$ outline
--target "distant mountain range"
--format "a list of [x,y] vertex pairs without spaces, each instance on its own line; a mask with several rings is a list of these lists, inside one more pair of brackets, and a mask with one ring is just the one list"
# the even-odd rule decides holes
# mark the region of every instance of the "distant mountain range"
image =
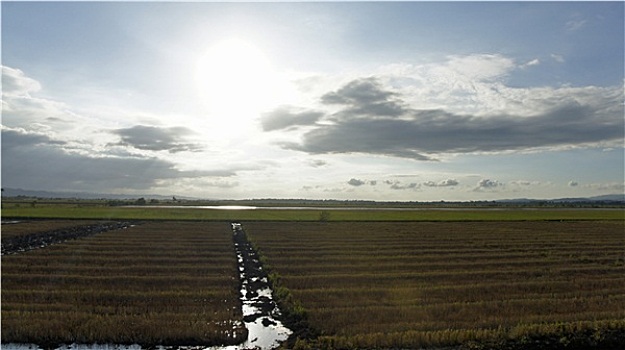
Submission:
[[[168,196],[148,194],[113,194],[80,192],[60,192],[46,191],[28,190],[9,188],[2,188],[2,197],[54,198],[61,199],[98,199],[121,200],[135,199],[140,198],[162,200],[169,200],[175,196]],[[521,198],[496,200],[493,202],[528,204],[543,202],[560,203],[595,202],[604,202],[625,203],[625,194],[612,194],[589,197],[546,199],[537,199]],[[198,198],[179,196],[175,195],[176,199],[181,200],[201,200]],[[278,200],[276,201],[284,201],[288,202],[290,200]],[[316,202],[312,199],[311,202]]]
[[[2,197],[19,197],[42,198],[69,199],[105,199],[124,200],[141,198],[163,200],[172,199],[174,196],[168,196],[148,194],[121,194],[78,192],[60,192],[50,191],[28,190],[9,188],[2,188]],[[178,199],[192,200],[198,198],[179,196],[175,196]]]
[[562,198],[552,199],[533,199],[523,198],[511,199],[497,200],[497,202],[514,203],[521,203],[544,202],[564,203],[587,202],[625,202],[625,194],[611,194],[609,195],[605,195],[589,197]]

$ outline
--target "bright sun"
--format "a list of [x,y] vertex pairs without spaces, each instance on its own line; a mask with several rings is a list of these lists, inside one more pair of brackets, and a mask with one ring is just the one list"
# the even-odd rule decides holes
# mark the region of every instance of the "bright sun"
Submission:
[[227,127],[234,126],[240,127],[250,123],[259,116],[260,112],[275,103],[278,95],[279,85],[278,79],[265,55],[255,46],[245,41],[238,39],[229,39],[220,42],[208,48],[198,60],[196,71],[196,77],[198,89],[202,105],[216,124]]

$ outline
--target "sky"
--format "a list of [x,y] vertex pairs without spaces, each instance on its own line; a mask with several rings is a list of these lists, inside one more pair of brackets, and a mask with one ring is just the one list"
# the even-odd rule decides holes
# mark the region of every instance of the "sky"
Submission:
[[504,199],[582,197],[624,193],[624,2],[318,2],[226,3],[197,2],[1,2],[2,124],[2,188],[142,195],[153,194],[222,199],[277,198],[340,199],[392,201],[456,201]]

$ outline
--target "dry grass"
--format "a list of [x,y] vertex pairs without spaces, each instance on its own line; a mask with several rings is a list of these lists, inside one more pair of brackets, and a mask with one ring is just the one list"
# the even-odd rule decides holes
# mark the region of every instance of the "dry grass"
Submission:
[[71,228],[79,226],[91,225],[99,223],[99,221],[91,220],[35,220],[33,221],[28,221],[15,224],[4,224],[1,228],[1,235],[2,239],[11,237],[20,236],[41,232],[54,230]]
[[123,343],[189,345],[211,345],[237,342],[246,333],[240,322],[242,317],[238,297],[237,267],[229,226],[224,223],[159,222],[149,223],[123,230],[112,231],[30,252],[2,257],[2,342],[26,342],[42,344],[69,343]]
[[625,332],[625,259],[624,222],[596,222],[531,222],[351,223],[246,223],[245,228],[273,272],[278,274],[280,286],[288,289],[291,297],[319,336],[307,342],[298,341],[298,346],[341,348],[411,348],[427,346],[444,346],[473,343],[524,342],[537,337],[554,338],[563,342],[574,333],[596,335],[582,341],[609,343],[610,339],[601,339],[615,330],[621,338]]

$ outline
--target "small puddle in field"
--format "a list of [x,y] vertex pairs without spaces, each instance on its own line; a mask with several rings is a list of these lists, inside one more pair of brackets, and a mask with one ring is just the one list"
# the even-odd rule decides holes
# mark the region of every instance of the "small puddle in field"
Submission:
[[[248,331],[248,338],[242,344],[227,346],[161,346],[149,347],[150,350],[243,350],[251,349],[268,350],[276,348],[282,343],[287,340],[292,331],[286,327],[277,319],[281,315],[278,307],[273,298],[267,275],[260,262],[257,253],[249,242],[240,223],[231,223],[241,285],[240,294],[244,324]],[[53,349],[58,350],[141,350],[146,348],[136,344],[131,345],[113,344],[74,344],[68,345],[64,344]],[[35,344],[1,343],[1,350],[43,350],[45,349]]]

